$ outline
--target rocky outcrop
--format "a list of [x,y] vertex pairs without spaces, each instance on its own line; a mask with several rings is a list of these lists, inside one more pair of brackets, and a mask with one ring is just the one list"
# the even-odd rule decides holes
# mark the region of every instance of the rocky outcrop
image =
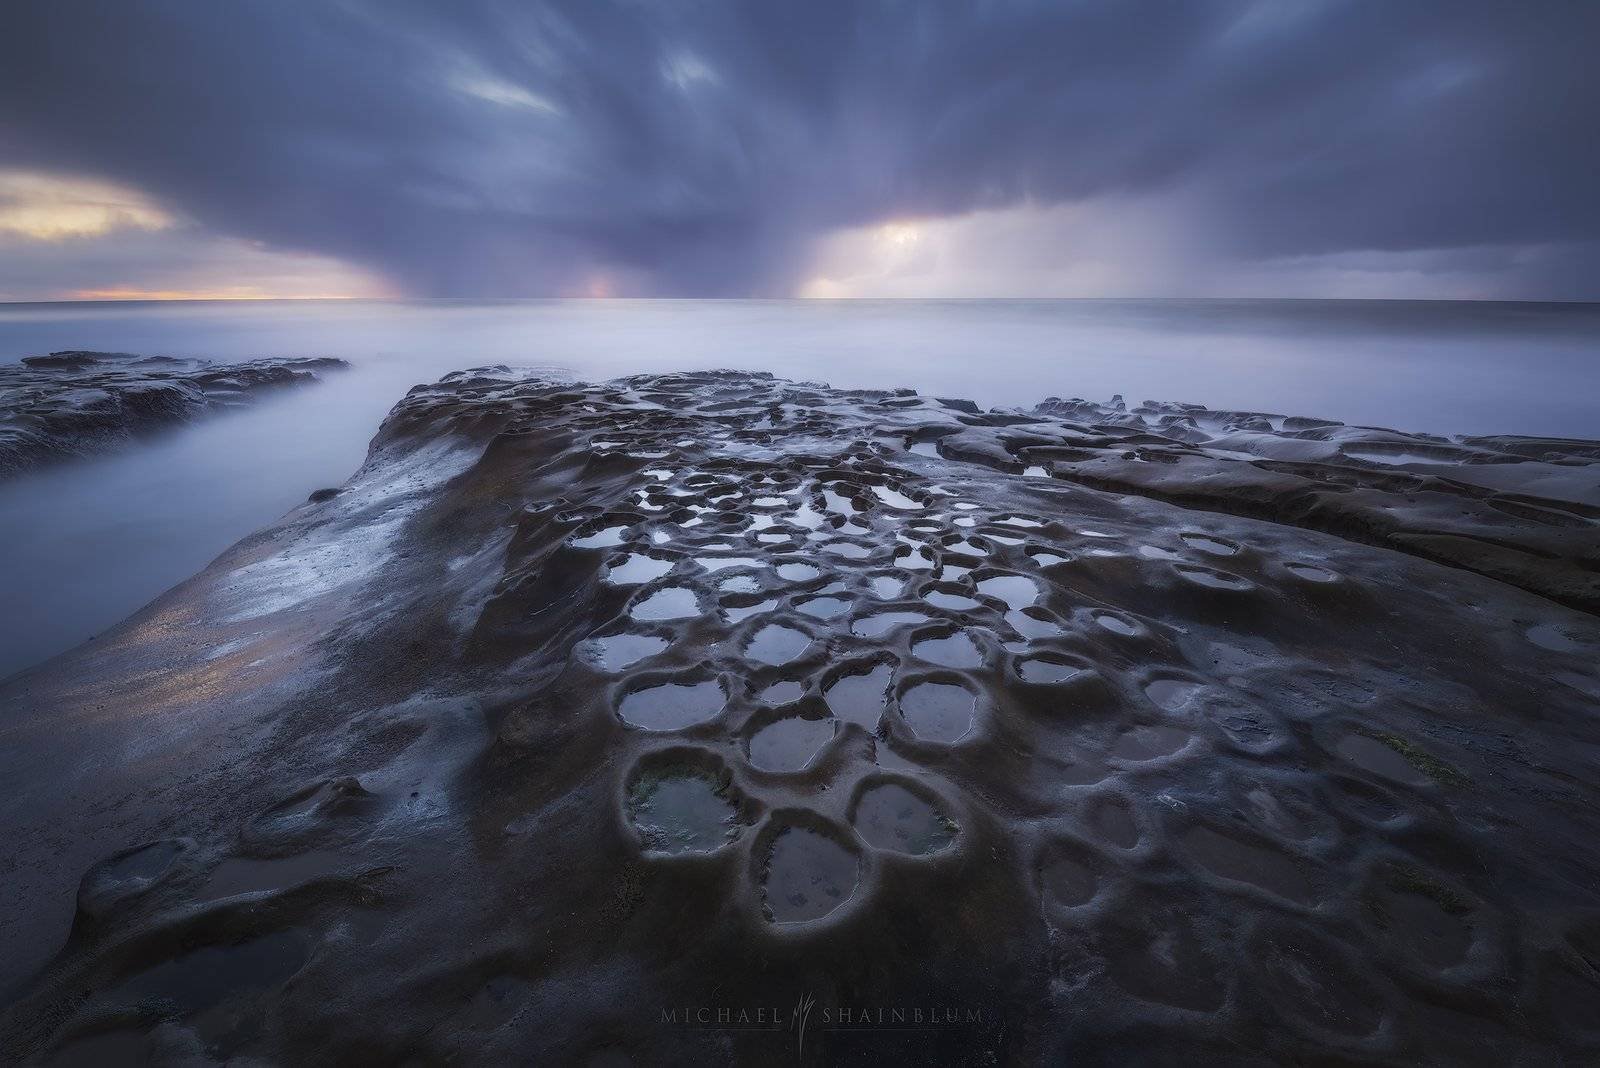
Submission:
[[1296,525],[1410,553],[1494,577],[1588,612],[1600,614],[1600,441],[1524,437],[1439,437],[1265,413],[1209,411],[1201,406],[1148,402],[1138,408],[1051,399],[1034,408],[1035,420],[1016,424],[1000,438],[983,428],[942,438],[945,452],[1017,471],[1032,464],[1045,474],[1100,489],[1154,498],[1203,511],[1222,512]]
[[[417,388],[391,413],[355,478],[241,544],[113,632],[3,687],[0,927],[16,998],[0,1023],[5,1060],[253,1059],[264,1063],[1570,1063],[1594,1057],[1600,957],[1600,626],[1594,618],[1483,574],[1356,539],[1050,475],[1116,452],[1131,471],[1141,450],[1248,472],[1271,462],[1194,410],[994,412],[899,392],[844,391],[744,374],[660,375],[585,386],[485,370]],[[1247,418],[1260,449],[1337,449],[1336,425]],[[1502,510],[1497,544],[1532,545],[1548,523]],[[1372,481],[1347,492],[1408,495],[1347,455],[1325,465]]]
[[0,478],[9,477],[49,462],[113,451],[140,437],[220,411],[247,405],[269,390],[315,382],[320,372],[347,367],[344,361],[331,358],[263,359],[234,364],[214,364],[209,361],[86,351],[65,351],[22,359],[20,364],[0,364]]

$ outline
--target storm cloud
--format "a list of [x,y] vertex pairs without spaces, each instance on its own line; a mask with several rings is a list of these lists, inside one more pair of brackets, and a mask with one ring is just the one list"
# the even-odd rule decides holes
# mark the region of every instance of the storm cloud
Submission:
[[[365,3],[23,0],[0,13],[0,168],[100,182],[133,191],[177,222],[165,241],[110,231],[97,240],[138,248],[217,240],[350,265],[416,296],[510,296],[593,293],[699,296],[791,295],[805,290],[856,233],[907,220],[954,227],[937,277],[1060,278],[1066,290],[1106,284],[1171,293],[1338,291],[1351,272],[1410,279],[1415,294],[1600,299],[1600,83],[1590,56],[1600,36],[1600,5],[1577,3],[1370,2],[1024,3]],[[34,255],[57,279],[71,273],[59,237],[11,236],[0,250],[14,291]],[[1122,273],[1073,274],[1084,255],[1116,261],[1128,235]],[[1001,221],[987,236],[961,237],[988,218]]]

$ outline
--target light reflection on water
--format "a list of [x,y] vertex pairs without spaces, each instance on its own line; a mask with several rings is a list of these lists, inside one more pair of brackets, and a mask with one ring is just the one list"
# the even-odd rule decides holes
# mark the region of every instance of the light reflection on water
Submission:
[[115,457],[62,467],[0,485],[0,586],[8,603],[0,621],[0,675],[20,669],[101,631],[324,485],[339,484],[356,468],[380,419],[410,386],[462,367],[497,363],[559,365],[586,379],[684,368],[739,367],[849,387],[910,387],[990,405],[1029,405],[1049,395],[1179,400],[1445,433],[1523,433],[1600,437],[1600,306],[1286,301],[519,301],[515,302],[312,302],[0,305],[0,362],[54,349],[85,348],[232,359],[273,355],[337,355],[357,366],[320,386],[279,396],[250,411],[205,422]]

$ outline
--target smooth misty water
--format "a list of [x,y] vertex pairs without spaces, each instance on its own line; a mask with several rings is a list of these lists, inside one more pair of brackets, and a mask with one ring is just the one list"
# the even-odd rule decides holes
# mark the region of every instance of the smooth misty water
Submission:
[[0,362],[60,348],[87,348],[232,359],[270,355],[338,355],[357,366],[321,386],[272,399],[256,409],[182,430],[121,456],[64,467],[0,485],[0,676],[87,639],[201,567],[230,543],[275,519],[318,487],[340,483],[358,466],[379,420],[409,387],[461,367],[498,363],[556,365],[586,379],[674,369],[738,366],[848,387],[908,387],[990,405],[1029,405],[1049,395],[1179,400],[1445,433],[1521,433],[1600,437],[1600,306],[1280,301],[873,301],[847,302],[530,301],[522,302],[317,302],[0,305]]

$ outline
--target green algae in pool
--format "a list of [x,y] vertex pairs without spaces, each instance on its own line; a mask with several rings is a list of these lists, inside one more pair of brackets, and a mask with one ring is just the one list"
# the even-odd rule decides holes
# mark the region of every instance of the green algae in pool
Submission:
[[641,774],[630,787],[627,802],[628,819],[637,831],[647,852],[671,854],[713,851],[739,835],[741,829],[728,784],[708,771],[686,765],[674,765]]

